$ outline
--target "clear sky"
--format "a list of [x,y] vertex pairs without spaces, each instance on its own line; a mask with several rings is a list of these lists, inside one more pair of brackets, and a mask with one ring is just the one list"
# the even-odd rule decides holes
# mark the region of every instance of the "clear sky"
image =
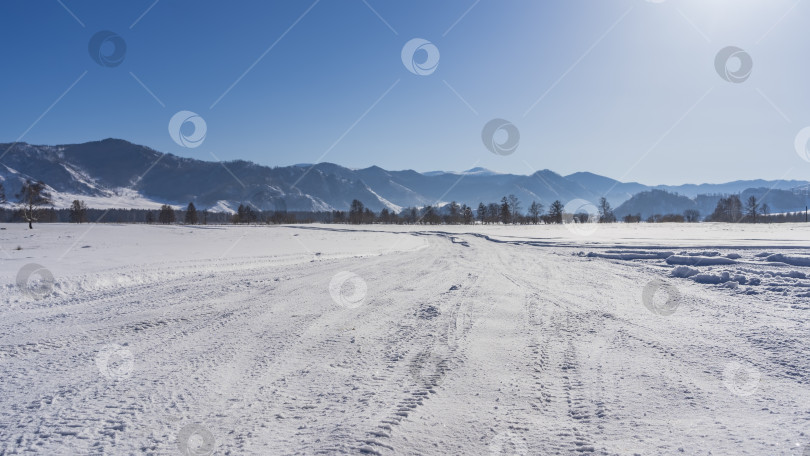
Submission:
[[[810,178],[810,164],[797,155],[793,139],[810,124],[808,68],[810,3],[793,0],[662,0],[277,0],[218,2],[175,0],[86,1],[72,0],[7,0],[0,3],[0,36],[3,67],[0,88],[0,141],[58,145],[117,137],[175,154],[207,160],[240,158],[272,166],[328,161],[355,168],[377,165],[387,169],[462,170],[480,166],[497,171],[524,174],[547,168],[562,174],[584,171],[650,184],[716,182],[752,178]],[[482,128],[495,117],[510,121],[520,133],[520,144],[511,155],[492,154],[482,142]],[[207,127],[206,137],[194,148],[183,148],[168,134],[169,119],[184,109],[200,115]],[[740,83],[723,80],[715,65],[716,54],[730,45],[742,49],[754,62],[750,77]],[[414,75],[403,63],[402,47],[415,37],[431,42],[439,52],[438,66]],[[127,45],[122,61],[104,66],[90,57],[91,38],[102,30],[112,31]],[[95,55],[108,56],[115,50],[115,41],[107,40]],[[727,68],[733,75],[742,62],[732,57]],[[424,47],[413,56],[419,65],[428,55]],[[186,123],[184,135],[194,130]]]

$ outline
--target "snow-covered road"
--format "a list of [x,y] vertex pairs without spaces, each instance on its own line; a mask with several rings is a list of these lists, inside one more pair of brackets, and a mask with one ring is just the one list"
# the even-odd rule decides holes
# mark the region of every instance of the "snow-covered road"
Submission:
[[[403,227],[238,227],[199,229],[185,227],[99,226],[39,225],[32,234],[18,224],[0,232],[3,250],[0,326],[0,454],[476,454],[801,454],[810,442],[810,334],[807,321],[810,299],[769,293],[745,294],[733,289],[669,276],[672,266],[653,260],[622,261],[581,255],[576,239],[563,239],[562,231],[504,231],[483,227],[488,236],[468,233],[471,229],[439,230]],[[710,227],[674,242],[647,230],[629,241],[620,234],[584,251],[655,244],[655,248],[721,245],[798,253],[807,233],[744,233],[736,239],[720,238]],[[44,298],[15,286],[19,269],[30,263],[40,264],[53,274],[52,292]]]

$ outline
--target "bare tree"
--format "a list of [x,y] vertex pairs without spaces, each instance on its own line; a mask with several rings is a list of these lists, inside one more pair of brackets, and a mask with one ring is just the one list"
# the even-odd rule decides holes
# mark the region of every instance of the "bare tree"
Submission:
[[519,215],[520,215],[521,211],[520,203],[518,197],[513,194],[508,195],[509,208],[513,219]]
[[616,221],[616,217],[610,204],[605,197],[601,197],[599,203],[598,212],[599,210],[599,223],[612,223]]
[[683,215],[685,219],[685,221],[689,223],[693,223],[698,222],[700,217],[700,213],[698,210],[694,209],[689,209],[684,211]]
[[753,195],[748,198],[746,202],[746,217],[749,218],[752,223],[757,223],[757,215],[759,211],[759,204],[756,197]]
[[26,180],[19,193],[16,194],[24,220],[28,222],[29,229],[33,229],[32,223],[37,220],[40,207],[53,204],[51,195],[46,186],[42,181],[35,182],[31,180]]
[[365,208],[363,203],[356,199],[351,202],[349,213],[349,224],[361,224],[363,221],[363,213]]
[[448,224],[458,224],[460,219],[461,213],[461,209],[459,205],[456,201],[452,201],[448,206],[448,216],[446,219]]
[[543,211],[543,204],[533,201],[529,207],[528,212],[529,217],[530,221],[534,224],[539,224],[540,217]]

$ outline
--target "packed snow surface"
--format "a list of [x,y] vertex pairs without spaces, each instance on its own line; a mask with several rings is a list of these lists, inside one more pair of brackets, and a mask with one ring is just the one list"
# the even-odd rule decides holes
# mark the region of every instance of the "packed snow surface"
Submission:
[[[629,454],[802,455],[810,442],[810,287],[808,258],[810,227],[803,225],[627,224],[583,226],[176,226],[120,225],[12,224],[0,225],[0,367],[0,454],[453,454],[464,455]],[[699,259],[668,263],[670,257]]]

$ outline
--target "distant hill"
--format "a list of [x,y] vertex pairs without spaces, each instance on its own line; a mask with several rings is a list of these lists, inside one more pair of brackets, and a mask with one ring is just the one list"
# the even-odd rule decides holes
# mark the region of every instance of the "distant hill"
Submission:
[[[640,214],[643,219],[655,214],[681,214],[690,209],[699,210],[702,219],[711,214],[714,210],[720,198],[727,194],[702,194],[691,198],[681,194],[677,194],[662,190],[655,189],[638,193],[615,209],[616,216],[621,218],[627,215],[633,215]],[[810,203],[810,197],[805,193],[761,187],[746,189],[740,192],[733,192],[739,195],[744,205],[750,196],[755,196],[760,204],[767,204],[770,213],[792,212],[802,210]]]
[[[181,207],[192,201],[199,209],[232,210],[241,203],[263,210],[319,211],[324,210],[346,210],[353,199],[357,199],[376,212],[384,208],[395,210],[410,206],[440,205],[455,201],[475,207],[480,203],[497,202],[504,195],[515,194],[523,203],[524,210],[532,200],[548,205],[558,199],[565,203],[574,199],[582,199],[596,203],[604,194],[612,205],[625,210],[660,213],[656,205],[672,211],[693,204],[703,207],[698,191],[707,194],[740,193],[752,188],[774,188],[768,196],[774,200],[773,210],[796,210],[802,199],[788,198],[788,189],[810,186],[809,181],[740,181],[732,183],[652,187],[633,182],[627,183],[586,172],[562,176],[550,170],[542,170],[529,175],[501,174],[480,167],[457,173],[442,171],[422,173],[411,170],[391,171],[375,166],[363,169],[351,169],[330,163],[303,164],[281,167],[269,167],[241,160],[220,163],[180,157],[118,139],[108,139],[80,144],[41,146],[22,143],[0,145],[0,151],[6,152],[0,160],[0,177],[11,200],[25,179],[42,180],[51,188],[57,207],[67,207],[73,199],[84,199],[90,207],[149,208],[166,203]],[[678,192],[683,198],[673,198],[656,191],[650,198],[636,195],[651,190]],[[688,198],[698,198],[693,203],[687,203]]]

